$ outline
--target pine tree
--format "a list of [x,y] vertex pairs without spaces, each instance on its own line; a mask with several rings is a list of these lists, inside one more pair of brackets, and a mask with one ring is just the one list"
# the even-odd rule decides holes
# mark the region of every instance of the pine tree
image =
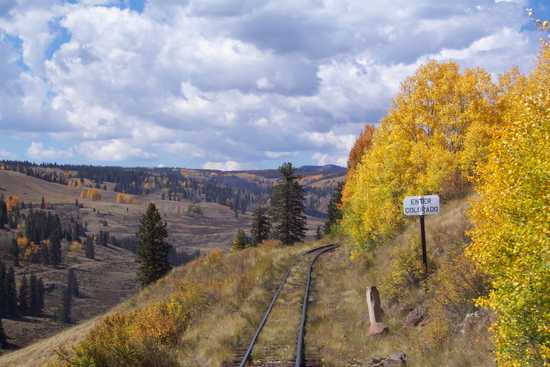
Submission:
[[6,348],[8,344],[8,339],[3,326],[2,318],[0,316],[0,348]]
[[95,257],[95,248],[94,239],[91,238],[93,237],[87,237],[85,241],[85,256],[89,259],[94,259]]
[[4,228],[5,224],[9,223],[8,222],[8,213],[7,206],[4,200],[2,199],[0,199],[0,228]]
[[7,273],[6,278],[5,288],[6,294],[6,314],[11,317],[16,317],[18,314],[17,297],[17,293],[15,279],[15,273],[13,267],[10,267]]
[[75,270],[71,267],[68,272],[67,281],[67,286],[70,290],[71,296],[79,297],[79,290],[77,278]]
[[18,267],[20,265],[19,258],[20,253],[20,249],[15,238],[11,240],[10,252],[13,258],[13,260],[14,266]]
[[18,298],[19,304],[19,311],[20,311],[22,315],[24,315],[28,314],[29,310],[29,301],[30,297],[29,290],[29,283],[27,278],[25,274],[23,277],[20,285]]
[[295,177],[294,169],[291,163],[285,163],[279,169],[282,176],[282,181],[274,189],[272,201],[272,215],[276,237],[284,244],[289,245],[301,241],[305,238],[306,222],[306,218],[304,214],[304,205],[305,195],[302,186],[299,184],[297,175]]
[[61,248],[61,241],[62,233],[56,230],[50,235],[49,242],[49,258],[50,262],[53,266],[57,266],[61,263],[62,259]]
[[66,323],[71,323],[71,311],[72,305],[71,292],[69,287],[64,287],[62,294],[62,299],[61,304],[56,312],[56,318],[59,322]]
[[332,194],[331,199],[328,206],[327,219],[325,224],[324,229],[325,234],[329,234],[331,231],[334,225],[338,223],[342,218],[341,204],[342,198],[343,183],[339,183],[337,187],[334,190]]
[[232,246],[232,250],[235,251],[241,250],[247,247],[247,238],[245,232],[241,229],[239,229],[233,241]]
[[29,311],[30,315],[35,316],[39,315],[40,313],[40,302],[39,297],[38,282],[36,276],[33,274],[31,274],[30,281],[30,294]]
[[7,313],[7,277],[6,270],[5,266],[3,262],[0,262],[0,319],[8,314]]
[[253,220],[251,231],[253,245],[257,245],[261,243],[268,238],[270,231],[270,224],[267,209],[260,206],[254,211]]
[[41,277],[38,281],[37,290],[38,288],[38,314],[40,314],[43,312],[45,305],[45,291],[44,284],[42,279]]
[[170,245],[166,241],[168,235],[165,222],[163,222],[160,214],[155,205],[151,203],[141,221],[138,233],[139,241],[139,245],[137,253],[139,266],[138,273],[138,277],[142,285],[145,286],[163,277],[171,268],[169,261]]

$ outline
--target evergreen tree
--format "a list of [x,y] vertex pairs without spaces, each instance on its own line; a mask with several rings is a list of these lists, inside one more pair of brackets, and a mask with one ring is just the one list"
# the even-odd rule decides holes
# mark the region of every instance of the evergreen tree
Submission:
[[252,242],[254,245],[258,245],[268,238],[270,231],[270,224],[268,214],[266,208],[260,206],[254,211],[253,220],[251,231],[252,238]]
[[342,219],[342,215],[341,206],[342,197],[343,183],[339,183],[337,187],[334,190],[332,194],[331,199],[328,206],[327,219],[326,223],[324,228],[325,234],[329,234],[335,224]]
[[39,297],[38,282],[36,276],[33,274],[31,274],[30,281],[30,294],[29,311],[30,315],[36,316],[40,314],[40,302]]
[[20,249],[15,238],[11,240],[10,253],[11,254],[13,258],[13,262],[14,266],[18,267],[20,265],[19,258],[20,253]]
[[43,243],[40,249],[41,256],[41,260],[42,264],[46,265],[50,265],[51,263],[50,258],[50,254],[48,245],[44,244]]
[[0,316],[0,348],[6,348],[8,344],[8,339],[4,329],[3,326],[2,318]]
[[169,261],[170,245],[166,241],[168,235],[165,222],[163,222],[160,214],[155,205],[151,203],[141,220],[138,233],[139,243],[137,254],[137,260],[139,264],[138,277],[142,285],[145,286],[159,279],[167,273],[171,268]]
[[72,305],[71,292],[69,287],[64,287],[62,294],[62,299],[61,304],[56,312],[56,318],[59,322],[66,323],[71,323],[71,311]]
[[38,312],[40,315],[43,311],[45,306],[45,290],[43,281],[40,277],[38,280],[37,288],[38,292]]
[[77,278],[75,270],[71,267],[68,272],[67,282],[67,286],[70,290],[71,296],[79,297],[79,290]]
[[49,259],[50,263],[54,266],[58,266],[62,261],[61,246],[62,233],[59,231],[55,231],[50,235],[49,242]]
[[23,277],[20,285],[18,298],[19,304],[19,311],[20,311],[22,315],[24,315],[28,314],[29,310],[29,302],[30,298],[29,289],[29,283],[27,278],[25,274]]
[[94,259],[95,257],[95,248],[94,239],[91,238],[93,237],[87,237],[85,241],[85,256],[89,259]]
[[5,266],[3,262],[0,262],[0,319],[8,314],[7,313],[7,275]]
[[18,314],[17,298],[17,294],[15,278],[15,273],[13,267],[10,267],[7,273],[6,278],[5,284],[6,300],[6,314],[11,317],[16,317]]
[[232,246],[232,250],[235,251],[241,250],[245,248],[246,248],[248,242],[247,239],[245,232],[241,229],[239,229],[233,241]]
[[9,223],[8,222],[8,213],[7,206],[4,200],[2,199],[0,199],[0,228],[4,228],[5,224]]
[[294,169],[291,163],[285,163],[279,169],[282,176],[282,180],[274,189],[272,201],[272,215],[276,237],[284,244],[289,245],[301,241],[305,238],[306,224],[306,218],[304,214],[304,204],[305,196],[303,188],[298,181],[298,177],[294,174]]

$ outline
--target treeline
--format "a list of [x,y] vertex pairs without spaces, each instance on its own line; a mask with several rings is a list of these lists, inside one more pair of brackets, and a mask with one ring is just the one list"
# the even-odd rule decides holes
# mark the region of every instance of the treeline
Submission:
[[391,109],[376,129],[367,128],[359,138],[350,156],[349,171],[343,193],[343,229],[357,243],[356,251],[368,251],[390,239],[405,221],[401,211],[404,196],[438,193],[444,200],[464,196],[475,190],[480,197],[472,203],[470,214],[474,227],[470,233],[471,243],[464,253],[482,272],[491,278],[492,290],[477,303],[492,308],[497,318],[494,329],[498,365],[506,366],[542,365],[550,360],[550,337],[542,325],[550,325],[550,299],[548,295],[550,252],[550,198],[548,194],[550,177],[550,46],[543,44],[537,68],[529,75],[523,76],[515,69],[503,75],[494,83],[488,72],[478,68],[461,70],[460,66],[452,62],[429,62],[403,83]]
[[[88,186],[92,189],[107,189],[107,183],[112,184],[114,192],[136,195],[141,195],[160,192],[163,200],[177,201],[186,200],[197,202],[212,202],[231,207],[236,215],[253,210],[271,197],[272,189],[269,184],[257,184],[235,176],[214,176],[193,177],[185,176],[179,169],[169,168],[134,168],[79,165],[37,164],[26,161],[22,162],[14,161],[0,161],[0,167],[22,173],[56,183],[68,185],[76,183],[82,186]],[[308,214],[315,216],[323,216],[321,209],[321,200],[332,188],[315,188],[311,187],[306,189],[306,210]],[[271,174],[263,172],[264,177],[271,178]],[[303,172],[308,172],[308,168],[304,168]]]

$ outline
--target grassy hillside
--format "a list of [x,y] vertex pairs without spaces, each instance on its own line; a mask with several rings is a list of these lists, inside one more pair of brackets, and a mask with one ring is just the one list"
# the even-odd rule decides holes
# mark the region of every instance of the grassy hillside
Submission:
[[[117,307],[106,315],[70,329],[59,335],[39,342],[27,348],[0,358],[0,365],[15,366],[42,366],[46,356],[52,357],[63,348],[67,353],[68,358],[53,365],[79,364],[94,357],[98,366],[147,365],[154,360],[156,366],[214,366],[231,357],[236,348],[243,346],[252,333],[274,289],[296,254],[314,245],[310,244],[287,248],[268,244],[256,249],[248,249],[235,254],[231,254],[215,251],[174,271],[160,281]],[[70,349],[80,342],[75,355]]]
[[[428,256],[430,264],[430,274],[427,280],[423,278],[419,240],[418,220],[409,221],[399,235],[369,254],[363,253],[350,261],[352,245],[346,251],[340,250],[335,256],[320,258],[315,294],[316,299],[310,318],[311,325],[309,331],[310,348],[319,352],[328,366],[340,366],[359,365],[376,357],[383,357],[396,352],[403,352],[407,354],[410,366],[494,366],[494,356],[488,328],[491,317],[486,311],[475,307],[474,298],[484,293],[486,288],[485,279],[465,262],[461,254],[466,243],[465,231],[469,228],[466,212],[470,198],[452,201],[443,206],[441,215],[427,217],[426,221]],[[384,314],[384,322],[389,328],[389,332],[379,336],[368,336],[369,321],[366,302],[366,290],[367,286],[376,286],[380,292]],[[414,314],[419,316],[413,323],[406,320],[413,320]]]
[[[312,303],[306,337],[306,349],[322,356],[326,366],[362,365],[376,357],[402,351],[408,355],[410,366],[494,366],[492,346],[487,329],[491,316],[475,307],[472,299],[485,291],[485,281],[476,271],[461,262],[462,250],[465,245],[465,232],[469,226],[465,214],[469,200],[462,199],[446,203],[440,215],[426,219],[431,276],[426,280],[422,278],[418,242],[418,223],[412,219],[399,235],[370,255],[351,256],[351,247],[343,246],[332,255],[320,259],[315,271]],[[51,338],[3,358],[0,362],[20,366],[39,366],[37,356],[51,355],[64,346],[66,354],[55,366],[78,365],[93,358],[99,366],[145,365],[153,359],[157,366],[218,366],[248,341],[278,281],[293,261],[293,256],[319,243],[309,243],[293,247],[280,247],[270,244],[229,254],[216,251],[172,272],[169,276],[119,306],[105,317],[66,331],[59,340]],[[380,291],[389,333],[379,336],[368,336],[368,317],[365,292],[368,285],[376,285]],[[422,316],[415,325],[406,321],[415,310],[422,310]],[[289,307],[297,301],[289,298]]]

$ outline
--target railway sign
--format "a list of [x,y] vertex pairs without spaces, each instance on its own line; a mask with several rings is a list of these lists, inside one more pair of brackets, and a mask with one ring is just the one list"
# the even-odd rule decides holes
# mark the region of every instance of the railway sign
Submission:
[[427,195],[423,196],[408,196],[404,198],[403,204],[404,210],[404,214],[408,216],[415,216],[430,215],[439,214],[440,208],[438,195]]
[[405,216],[420,216],[420,232],[422,251],[422,256],[425,274],[426,278],[428,275],[428,265],[426,245],[425,227],[425,223],[424,219],[425,215],[432,215],[439,214],[440,210],[439,197],[438,195],[424,195],[420,196],[406,196],[403,202],[404,212]]

